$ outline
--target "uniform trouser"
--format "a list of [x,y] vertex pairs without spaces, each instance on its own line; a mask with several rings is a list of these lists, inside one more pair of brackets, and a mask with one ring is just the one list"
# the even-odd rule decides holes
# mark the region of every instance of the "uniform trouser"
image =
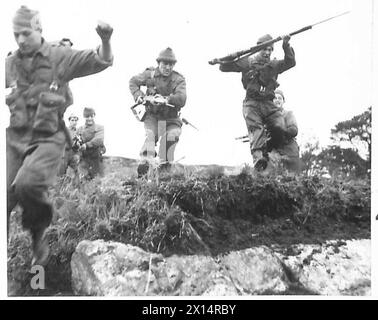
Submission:
[[160,143],[158,155],[161,163],[169,162],[168,163],[173,162],[174,158],[174,152],[180,136],[182,131],[181,129],[182,123],[179,118],[173,119],[163,120],[159,120],[155,117],[148,115],[144,121],[145,135],[145,139],[144,143],[140,152],[140,156],[145,159],[153,159],[156,155],[155,147],[160,138]]
[[59,171],[59,175],[62,175],[66,173],[68,168],[69,167],[70,167],[76,172],[77,172],[80,159],[80,155],[76,152],[75,152],[70,148],[65,147],[64,154],[62,158],[61,165]]
[[282,163],[285,168],[291,171],[300,171],[302,165],[301,161],[299,157],[299,147],[295,139],[291,139],[287,141],[286,140],[284,144],[283,145],[274,150],[280,155],[280,159]]
[[270,137],[272,146],[275,147],[280,145],[284,142],[285,122],[284,118],[279,108],[276,107],[272,101],[245,100],[243,104],[243,115],[245,119],[248,131],[250,143],[250,149],[255,163],[264,156],[264,149],[267,137],[264,127],[265,126]]
[[32,233],[47,228],[51,222],[52,216],[52,205],[48,198],[48,188],[53,185],[58,172],[59,165],[62,157],[65,141],[65,137],[63,132],[58,132],[53,136],[37,142],[31,143],[31,131],[20,133],[9,127],[6,134],[7,156],[7,206],[8,222],[10,213],[17,203],[23,208],[22,219],[23,228],[30,230]]
[[93,151],[90,149],[88,150],[82,154],[82,156],[80,160],[80,167],[86,171],[89,178],[93,178],[97,175],[102,176],[104,175],[104,171],[103,158],[98,149],[94,150]]

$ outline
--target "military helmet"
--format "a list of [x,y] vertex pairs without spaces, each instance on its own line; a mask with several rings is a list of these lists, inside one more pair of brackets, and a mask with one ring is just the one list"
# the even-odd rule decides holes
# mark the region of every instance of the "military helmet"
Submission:
[[177,61],[175,55],[170,47],[167,48],[160,52],[158,58],[155,60],[159,63],[161,62],[159,61],[171,62],[176,63]]
[[268,34],[261,36],[257,41],[257,45],[261,44],[268,41],[273,40],[273,37],[269,34]]

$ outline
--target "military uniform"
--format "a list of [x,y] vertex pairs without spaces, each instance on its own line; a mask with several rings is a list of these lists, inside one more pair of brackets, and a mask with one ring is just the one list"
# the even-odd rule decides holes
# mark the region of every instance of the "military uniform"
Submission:
[[[185,105],[186,99],[186,85],[185,78],[175,70],[167,77],[163,76],[158,68],[150,67],[143,72],[131,78],[129,85],[130,90],[135,100],[146,95],[152,95],[159,94],[168,98],[168,103],[175,106],[174,108],[166,106],[147,106],[146,116],[144,120],[144,126],[146,134],[145,141],[140,152],[141,157],[149,159],[156,157],[155,146],[161,136],[159,151],[158,155],[161,162],[172,162],[174,158],[174,151],[181,134],[182,121],[179,117],[179,111]],[[148,87],[145,94],[140,88],[143,86]]]
[[278,146],[272,145],[268,140],[267,146],[267,150],[269,154],[269,158],[273,159],[273,161],[281,162],[285,168],[293,171],[297,171],[301,169],[301,162],[299,158],[299,147],[296,138],[298,131],[297,123],[294,115],[292,111],[282,110],[281,112],[284,118],[285,123],[285,127],[284,138],[282,144]]
[[8,198],[7,206],[8,216],[18,201],[24,209],[22,219],[24,227],[33,231],[42,230],[50,224],[52,216],[52,207],[49,201],[47,193],[48,189],[53,183],[57,173],[67,138],[68,133],[64,126],[63,115],[66,109],[72,102],[72,96],[68,86],[70,80],[99,72],[107,68],[113,63],[102,60],[95,50],[86,50],[80,51],[65,47],[52,46],[42,39],[42,45],[31,58],[23,57],[19,50],[7,57],[6,62],[6,86],[14,88],[7,97],[6,102],[10,109],[10,124],[7,130],[7,190]]
[[250,145],[251,152],[255,163],[263,157],[263,148],[265,139],[264,130],[264,125],[269,133],[275,146],[277,146],[283,143],[284,120],[279,108],[272,102],[275,96],[274,91],[279,85],[277,79],[279,74],[291,68],[296,64],[293,50],[288,43],[284,42],[283,48],[285,56],[283,60],[275,60],[264,61],[260,60],[254,56],[243,57],[235,62],[221,63],[220,70],[224,72],[241,72],[243,86],[246,91],[246,96],[243,103],[243,115],[245,119],[249,135]]
[[104,127],[101,125],[95,123],[89,126],[87,125],[83,126],[78,129],[78,133],[81,137],[83,142],[86,146],[86,149],[81,152],[80,167],[86,171],[89,178],[93,178],[97,175],[102,176],[104,172],[103,159],[102,155],[105,153],[104,138]]
[[78,131],[76,126],[69,126],[68,128],[68,132],[70,137],[70,141],[67,142],[66,145],[64,152],[60,173],[61,175],[65,174],[68,168],[69,167],[73,169],[76,175],[78,169],[78,165],[80,160],[80,156],[78,151],[72,149],[72,142]]

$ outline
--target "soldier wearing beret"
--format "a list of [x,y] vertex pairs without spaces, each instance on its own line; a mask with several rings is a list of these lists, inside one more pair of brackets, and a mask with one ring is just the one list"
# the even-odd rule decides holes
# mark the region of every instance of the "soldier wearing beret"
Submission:
[[23,227],[31,232],[33,253],[32,264],[42,265],[47,263],[49,252],[48,242],[45,236],[45,230],[50,224],[52,217],[52,205],[48,196],[48,189],[54,183],[65,146],[69,136],[63,120],[64,113],[67,107],[72,104],[72,97],[68,85],[70,80],[100,72],[112,65],[113,58],[110,43],[112,28],[103,22],[95,28],[101,39],[101,45],[95,50],[75,50],[67,46],[53,46],[42,37],[42,28],[39,13],[22,5],[17,11],[13,20],[13,30],[18,49],[6,58],[6,87],[12,89],[5,99],[10,111],[10,123],[6,133],[7,151],[7,208],[8,216],[17,203],[23,208],[22,221]]
[[[157,58],[158,66],[148,68],[143,72],[131,78],[129,83],[129,87],[135,101],[140,102],[146,101],[147,110],[145,118],[143,119],[146,137],[140,153],[142,160],[138,167],[138,176],[142,176],[146,174],[149,168],[149,161],[156,156],[155,147],[160,138],[160,145],[158,155],[160,164],[160,168],[168,168],[173,161],[175,148],[179,140],[181,133],[182,122],[179,116],[181,108],[184,107],[186,100],[186,82],[184,77],[173,69],[177,61],[174,53],[171,48],[167,48],[161,52]],[[141,90],[141,87],[146,87],[145,92]]]
[[[251,153],[253,158],[255,168],[259,171],[266,169],[268,161],[267,157],[264,153],[264,142],[265,140],[264,127],[266,127],[269,133],[273,147],[283,144],[284,130],[285,125],[283,116],[279,109],[273,102],[275,95],[274,91],[279,85],[277,81],[278,75],[295,66],[295,60],[294,51],[289,44],[290,36],[282,36],[283,40],[284,59],[280,60],[275,59],[271,60],[271,55],[273,51],[273,45],[267,46],[255,55],[243,57],[236,61],[221,63],[220,70],[224,72],[241,72],[243,86],[246,91],[246,96],[243,103],[243,113],[246,123],[249,135]],[[265,35],[258,39],[257,44],[261,44],[265,42],[274,39],[269,35]]]
[[92,108],[84,108],[83,114],[85,121],[85,125],[79,128],[77,134],[82,138],[82,144],[79,150],[81,151],[80,168],[86,172],[87,178],[91,179],[95,177],[96,175],[103,176],[104,171],[103,160],[103,154],[105,153],[104,138],[104,127],[96,123],[94,119],[95,117],[95,110]]

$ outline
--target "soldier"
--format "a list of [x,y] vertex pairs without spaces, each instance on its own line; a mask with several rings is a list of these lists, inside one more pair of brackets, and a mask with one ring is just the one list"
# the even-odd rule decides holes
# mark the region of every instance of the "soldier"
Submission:
[[[279,74],[295,66],[295,59],[294,52],[289,43],[290,37],[287,35],[283,37],[283,48],[285,56],[283,60],[270,59],[273,49],[273,45],[266,47],[253,56],[246,56],[236,61],[228,62],[224,62],[220,64],[220,70],[224,72],[242,72],[242,80],[243,86],[246,91],[246,96],[243,103],[243,113],[247,127],[249,136],[251,153],[253,158],[255,169],[262,170],[266,168],[268,161],[263,152],[264,142],[265,141],[264,126],[266,127],[269,133],[273,147],[283,144],[284,118],[278,108],[272,101],[275,97],[274,90],[279,86],[277,79]],[[257,45],[273,39],[270,35],[265,35],[258,39]]]
[[85,170],[89,179],[93,179],[97,175],[103,176],[104,170],[103,163],[103,159],[102,155],[105,153],[104,138],[104,128],[102,125],[96,124],[94,120],[95,116],[95,110],[92,108],[84,108],[83,115],[85,119],[85,125],[78,129],[78,135],[82,138],[82,143],[79,149],[80,153],[81,151],[80,167]]
[[[155,146],[160,137],[159,158],[160,168],[165,169],[169,168],[174,159],[174,151],[179,139],[181,132],[182,122],[179,116],[180,110],[185,104],[186,100],[186,82],[184,77],[173,69],[176,62],[175,55],[170,47],[160,52],[157,60],[158,66],[148,68],[143,72],[131,78],[129,83],[129,87],[135,101],[141,103],[146,102],[146,115],[143,121],[146,135],[145,141],[140,152],[142,160],[138,167],[138,176],[140,177],[146,174],[149,168],[149,161],[156,156]],[[147,88],[144,93],[141,89],[142,85]]]
[[301,167],[301,162],[299,158],[299,147],[295,139],[298,133],[298,129],[297,122],[294,115],[292,111],[287,110],[283,108],[285,101],[284,93],[280,90],[276,90],[274,102],[281,112],[284,118],[285,123],[284,136],[281,145],[275,146],[271,144],[270,139],[267,143],[267,150],[269,153],[269,157],[271,161],[276,162],[282,162],[284,167],[291,171],[300,171]]
[[89,75],[102,71],[111,65],[113,58],[110,44],[110,40],[113,29],[105,23],[99,24],[96,29],[102,42],[97,50],[74,50],[68,47],[51,46],[42,36],[42,29],[38,12],[23,6],[17,10],[13,20],[13,26],[14,36],[19,49],[6,58],[6,87],[13,89],[6,98],[6,102],[10,110],[10,123],[6,134],[7,150],[7,204],[8,222],[10,213],[17,203],[23,208],[22,221],[23,227],[31,232],[33,253],[32,264],[42,265],[47,263],[49,252],[48,242],[45,236],[45,230],[50,224],[52,217],[52,205],[48,196],[48,189],[54,183],[68,136],[63,117],[65,110],[72,102],[72,98],[68,88],[68,82],[72,79]]
[[69,123],[68,130],[70,137],[70,141],[67,141],[64,153],[62,164],[60,171],[60,175],[62,175],[66,173],[69,166],[74,171],[75,175],[76,176],[78,172],[78,165],[80,160],[80,156],[78,152],[78,150],[74,150],[73,147],[73,142],[76,138],[78,134],[77,131],[77,125],[79,118],[73,113],[71,113],[68,119]]

